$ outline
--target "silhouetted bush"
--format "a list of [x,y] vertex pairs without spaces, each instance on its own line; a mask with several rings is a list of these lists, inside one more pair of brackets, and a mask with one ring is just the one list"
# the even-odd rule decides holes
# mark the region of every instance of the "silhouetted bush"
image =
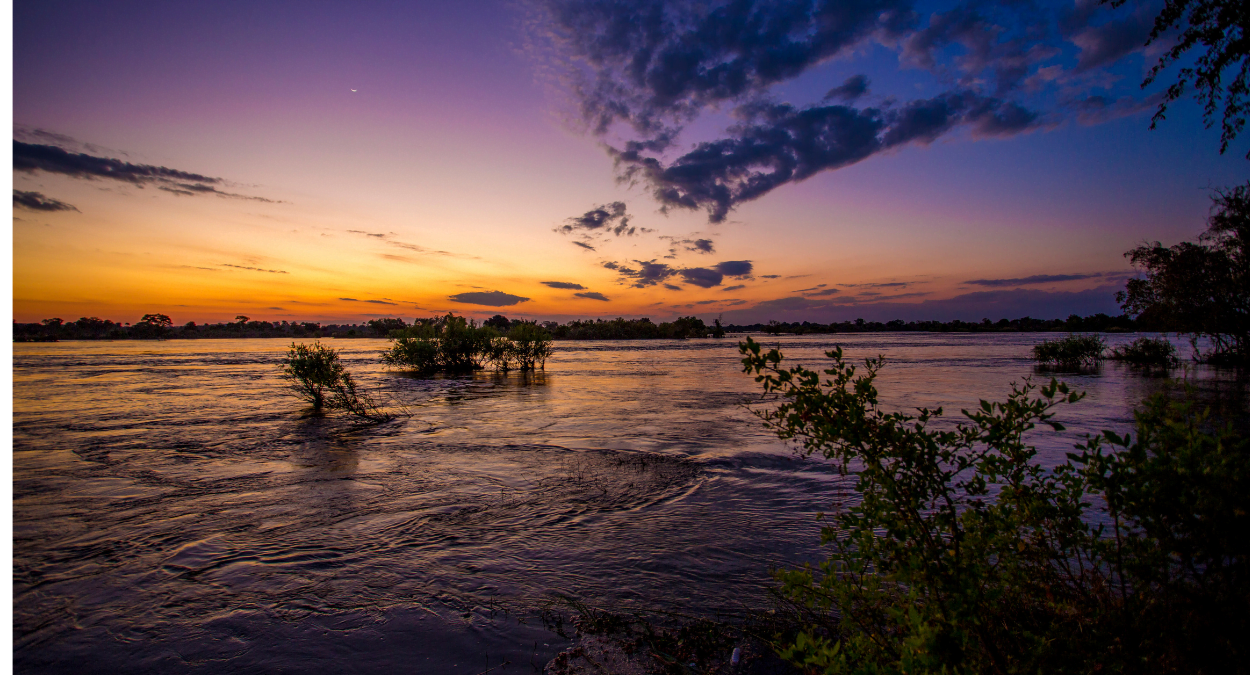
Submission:
[[1130,364],[1144,366],[1173,367],[1179,365],[1179,360],[1176,347],[1166,339],[1158,338],[1141,337],[1128,344],[1114,348],[1106,358],[1125,362]]
[[799,366],[783,369],[780,351],[765,352],[749,339],[740,345],[744,366],[780,404],[756,413],[780,438],[801,442],[800,455],[820,454],[855,481],[854,496],[839,495],[839,510],[824,517],[821,538],[832,552],[819,566],[777,572],[784,596],[813,613],[812,622],[780,653],[809,673],[931,673],[1246,672],[1250,606],[1250,444],[1229,426],[1212,431],[1211,420],[1191,403],[1161,394],[1146,401],[1136,415],[1138,439],[1107,432],[1087,438],[1058,466],[1043,465],[1024,435],[1038,424],[1063,429],[1053,418],[1053,408],[1082,398],[1054,380],[1039,389],[1028,381],[1001,403],[982,402],[963,423],[937,431],[928,428],[943,412],[921,408],[916,417],[880,409],[874,379],[883,361],[870,358],[860,371],[845,361],[839,348],[826,354],[834,361],[824,375]]
[[1047,364],[1062,368],[1072,368],[1095,365],[1104,358],[1103,354],[1106,344],[1098,335],[1069,335],[1056,340],[1046,340],[1032,348],[1033,358],[1040,363]]

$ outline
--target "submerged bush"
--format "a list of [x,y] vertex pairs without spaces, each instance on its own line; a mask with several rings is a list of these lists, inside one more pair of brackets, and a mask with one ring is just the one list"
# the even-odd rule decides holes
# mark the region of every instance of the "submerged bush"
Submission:
[[505,338],[508,344],[504,356],[504,369],[514,366],[523,371],[545,368],[545,361],[553,352],[551,335],[547,330],[533,323],[517,323],[509,331]]
[[800,442],[802,455],[821,454],[844,475],[854,473],[856,496],[826,518],[821,535],[831,554],[818,566],[776,573],[784,595],[826,621],[812,624],[781,652],[808,673],[1245,672],[1245,636],[1250,620],[1250,445],[1229,428],[1209,432],[1210,421],[1188,404],[1161,395],[1147,401],[1137,416],[1138,439],[1107,432],[1085,439],[1061,466],[1044,468],[1024,434],[1039,424],[1063,429],[1053,418],[1053,408],[1082,398],[1059,383],[1014,387],[1006,402],[983,402],[962,423],[937,431],[927,428],[943,411],[921,408],[915,417],[880,409],[874,381],[882,360],[870,358],[861,371],[844,360],[840,348],[826,354],[833,360],[825,376],[798,366],[783,370],[781,353],[748,340],[740,345],[744,366],[780,404],[756,413],[779,437]]
[[1096,335],[1069,335],[1056,340],[1045,340],[1032,348],[1033,358],[1040,363],[1063,368],[1072,368],[1095,365],[1104,358],[1103,353],[1106,345],[1102,338]]
[[394,416],[386,412],[365,393],[358,390],[356,382],[342,364],[336,350],[316,342],[309,344],[292,344],[283,362],[283,375],[290,383],[296,395],[312,404],[315,411],[326,409],[342,410],[359,418],[377,421],[389,419]]
[[393,343],[380,357],[387,366],[413,370],[419,372],[469,372],[489,366],[504,370],[515,367],[524,370],[532,370],[543,365],[552,352],[550,334],[543,328],[528,322],[516,322],[504,337],[491,326],[478,326],[475,322],[450,314],[439,319],[420,321],[408,328],[391,331],[390,336]]
[[1126,345],[1114,348],[1107,358],[1126,362],[1134,365],[1166,367],[1174,367],[1179,365],[1178,351],[1175,346],[1166,339],[1158,338],[1141,337]]

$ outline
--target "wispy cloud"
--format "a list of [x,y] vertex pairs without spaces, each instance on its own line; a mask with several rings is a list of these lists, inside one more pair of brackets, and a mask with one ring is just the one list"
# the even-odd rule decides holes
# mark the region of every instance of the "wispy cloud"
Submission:
[[223,263],[219,265],[223,267],[249,271],[279,274],[288,274],[288,272],[283,270],[267,269],[255,267],[236,265]]
[[77,208],[69,204],[46,196],[38,192],[13,190],[13,206],[32,210],[47,212],[71,211],[80,212]]
[[209,194],[221,197],[275,203],[269,199],[223,191],[217,187],[226,184],[223,179],[160,166],[132,163],[121,160],[79,152],[71,152],[55,145],[29,143],[13,140],[13,170],[17,173],[51,173],[89,180],[114,180],[138,186],[155,185],[158,189],[182,196],[192,196]]

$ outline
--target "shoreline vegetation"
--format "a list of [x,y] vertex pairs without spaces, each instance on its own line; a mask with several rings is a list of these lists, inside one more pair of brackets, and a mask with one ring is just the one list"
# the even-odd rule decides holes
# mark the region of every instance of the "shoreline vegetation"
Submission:
[[[1100,313],[1084,317],[1072,315],[1065,319],[1038,319],[1027,317],[1010,320],[967,322],[961,320],[904,322],[900,319],[884,322],[857,320],[824,324],[805,321],[721,325],[717,319],[710,327],[701,319],[691,316],[657,324],[648,318],[589,319],[564,323],[512,320],[499,314],[481,323],[504,334],[518,325],[535,325],[546,330],[553,340],[628,340],[714,338],[729,333],[762,333],[782,335],[894,332],[982,333],[993,332],[1091,332],[1124,333],[1162,330],[1151,323],[1133,319],[1126,315],[1113,316]],[[298,338],[389,338],[393,333],[440,321],[443,317],[415,319],[410,323],[400,318],[380,318],[357,324],[325,324],[307,321],[262,321],[239,315],[234,322],[199,324],[193,321],[176,327],[166,314],[149,314],[133,324],[86,316],[73,322],[54,317],[37,323],[13,323],[14,342],[53,342],[63,340]]]

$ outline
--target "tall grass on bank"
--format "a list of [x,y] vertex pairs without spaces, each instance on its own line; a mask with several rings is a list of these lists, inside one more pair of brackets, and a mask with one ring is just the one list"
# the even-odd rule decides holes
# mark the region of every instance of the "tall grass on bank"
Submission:
[[1139,366],[1168,368],[1178,366],[1180,362],[1177,348],[1166,339],[1158,338],[1141,337],[1128,344],[1114,348],[1106,358]]
[[1250,644],[1250,498],[1250,443],[1230,426],[1217,427],[1191,403],[1161,394],[1147,400],[1136,414],[1136,439],[1109,432],[1087,437],[1060,466],[1044,466],[1024,435],[1039,424],[1061,430],[1053,409],[1082,399],[1061,383],[1015,386],[1005,402],[983,402],[952,429],[930,430],[943,411],[920,408],[916,417],[879,408],[874,380],[883,361],[872,358],[859,368],[844,361],[841,349],[826,353],[833,363],[823,374],[798,366],[783,368],[781,353],[748,340],[740,345],[744,366],[778,403],[756,413],[777,436],[801,443],[800,455],[821,454],[845,475],[854,473],[856,497],[824,517],[821,539],[831,552],[821,564],[776,573],[785,597],[828,618],[807,626],[781,653],[807,672],[836,673],[1206,673],[1247,672]]
[[365,392],[361,391],[354,379],[341,362],[337,351],[316,341],[311,344],[292,344],[282,363],[282,375],[297,396],[311,403],[315,411],[332,410],[341,410],[359,419],[370,421],[384,421],[394,418],[393,414],[386,411]]
[[410,370],[422,373],[443,372],[459,373],[475,371],[490,366],[500,370],[515,368],[525,371],[545,367],[545,360],[552,354],[551,335],[544,329],[534,324],[521,322],[513,325],[504,336],[491,326],[479,326],[474,322],[450,313],[441,319],[420,321],[410,327],[389,332],[392,345],[381,354],[381,360],[389,367]]
[[1104,358],[1103,354],[1106,344],[1099,335],[1079,335],[1071,334],[1066,337],[1054,340],[1045,340],[1032,348],[1033,359],[1040,363],[1060,368],[1076,368],[1096,365]]

